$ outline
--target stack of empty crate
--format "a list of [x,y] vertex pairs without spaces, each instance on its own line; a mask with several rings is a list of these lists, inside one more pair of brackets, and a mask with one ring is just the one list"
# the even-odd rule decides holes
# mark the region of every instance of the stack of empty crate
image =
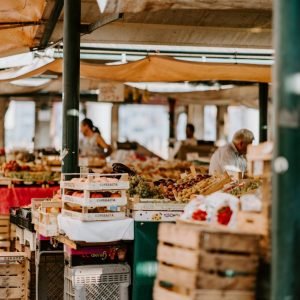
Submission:
[[31,213],[31,209],[27,208],[12,208],[10,217],[13,224],[13,230],[15,230],[15,239],[12,250],[26,254],[25,265],[25,269],[28,289],[27,294],[28,299],[36,299],[35,295],[36,287],[35,288],[36,282],[35,260],[36,240],[36,236],[32,222]]
[[224,299],[237,300],[255,300],[256,276],[258,265],[259,241],[259,237],[255,235],[248,235],[223,231],[217,231],[207,228],[194,225],[189,225],[161,224],[159,230],[159,242],[157,258],[159,262],[157,280],[154,290],[154,300],[220,300]]
[[261,178],[262,181],[261,196],[263,206],[262,213],[267,221],[267,234],[263,237],[262,242],[262,255],[266,262],[270,263],[271,259],[271,214],[272,192],[272,184],[271,180],[272,176],[272,166],[273,144],[272,142],[267,142],[254,146],[249,146],[247,154],[248,166],[248,173],[252,176]]

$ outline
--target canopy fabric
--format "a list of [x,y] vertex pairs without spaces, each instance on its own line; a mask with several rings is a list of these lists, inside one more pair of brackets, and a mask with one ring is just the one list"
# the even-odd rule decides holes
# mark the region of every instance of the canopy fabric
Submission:
[[39,26],[39,22],[42,18],[43,13],[47,3],[47,0],[0,0],[0,56],[4,56],[16,54],[27,51],[34,45],[34,40]]
[[61,60],[55,60],[51,58],[45,58],[36,58],[34,59],[32,64],[26,66],[7,69],[2,71],[0,71],[0,81],[9,81],[16,80],[33,77],[34,76],[42,74],[48,70],[49,68],[49,71],[52,67],[57,72],[62,72],[61,67],[60,69],[61,64]]
[[244,81],[255,82],[271,82],[271,68],[269,66],[238,64],[201,63],[190,62],[178,60],[166,57],[154,56],[150,56],[141,60],[120,65],[113,65],[109,66],[84,63],[81,64],[81,76],[86,78],[104,80],[124,82],[130,81],[133,82],[168,82],[191,81],[222,80]]
[[122,13],[127,12],[132,13],[150,10],[177,9],[262,9],[266,10],[268,9],[272,9],[272,0],[256,0],[248,1],[240,0],[236,1],[222,0],[204,0],[200,1],[188,0],[97,0],[101,12],[108,13]]
[[[132,82],[168,82],[191,81],[226,80],[233,81],[262,82],[271,82],[271,70],[270,66],[238,64],[201,63],[197,63],[178,60],[166,57],[154,56],[150,56],[146,58],[138,61],[117,65],[103,65],[81,62],[80,71],[80,76],[87,79],[103,81]],[[44,58],[37,62],[33,65],[11,70],[0,71],[0,81],[8,81],[26,78],[42,74],[48,71],[62,73],[62,60],[58,59],[51,62],[51,59]]]
[[29,22],[39,21],[41,18],[47,1],[43,0],[0,0],[0,19],[2,23],[7,22],[26,22],[31,21]]

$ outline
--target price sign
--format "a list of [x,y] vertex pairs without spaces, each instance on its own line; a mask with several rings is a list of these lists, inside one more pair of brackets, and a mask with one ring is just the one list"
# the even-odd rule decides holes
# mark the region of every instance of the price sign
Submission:
[[107,83],[100,83],[99,86],[99,90],[98,101],[107,102],[123,102],[124,100],[124,85],[121,83],[117,83],[109,82]]

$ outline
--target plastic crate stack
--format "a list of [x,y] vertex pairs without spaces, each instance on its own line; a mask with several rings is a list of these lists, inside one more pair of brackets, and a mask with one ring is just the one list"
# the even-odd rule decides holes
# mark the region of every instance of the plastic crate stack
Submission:
[[67,266],[65,268],[65,276],[64,283],[65,285],[64,300],[116,300],[129,300],[128,289],[130,282],[130,267],[125,264],[110,264],[108,265],[98,265],[80,266],[71,268]]
[[[128,174],[115,174],[111,175],[91,174],[64,174],[62,182],[61,182],[63,206],[62,211],[63,216],[66,216],[84,221],[104,221],[125,219],[126,215],[127,196],[125,191],[129,189]],[[67,180],[68,177],[74,177],[70,180]]]
[[175,300],[180,299],[199,300],[220,300],[224,299],[237,300],[255,300],[256,280],[259,258],[259,236],[250,234],[227,232],[225,230],[219,231],[207,227],[203,227],[194,225],[170,224],[160,224],[159,231],[159,242],[157,260],[159,261],[157,279],[154,291],[154,300]]

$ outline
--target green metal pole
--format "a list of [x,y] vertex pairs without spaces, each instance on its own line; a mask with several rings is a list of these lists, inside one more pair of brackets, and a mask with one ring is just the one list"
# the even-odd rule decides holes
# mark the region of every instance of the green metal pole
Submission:
[[268,136],[267,138],[268,114],[268,83],[259,83],[259,142],[263,142],[267,141]]
[[64,35],[63,39],[64,49],[63,48],[64,60],[63,85],[64,89],[63,98],[63,127],[62,150],[63,155],[65,155],[63,159],[62,172],[65,173],[74,173],[78,172],[78,150],[79,128],[79,98],[80,93],[79,89],[80,85],[80,27],[81,5],[81,0],[64,0]]
[[274,168],[273,199],[273,254],[272,277],[272,300],[296,300],[300,299],[300,187],[300,178],[299,174],[300,166],[300,48],[300,0],[275,0],[274,5],[274,29],[276,62],[273,82],[275,101],[275,114],[274,118],[275,132],[275,156],[273,164]]

